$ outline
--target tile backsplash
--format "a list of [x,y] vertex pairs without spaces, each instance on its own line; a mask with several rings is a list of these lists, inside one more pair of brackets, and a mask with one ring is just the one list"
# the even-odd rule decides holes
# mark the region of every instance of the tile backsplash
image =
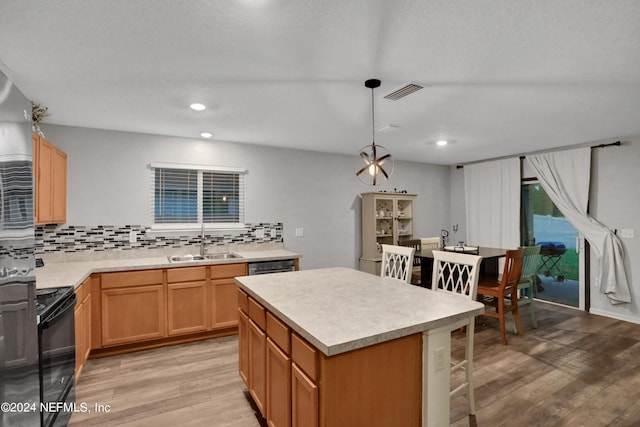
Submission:
[[[98,252],[103,251],[141,249],[176,248],[192,245],[197,245],[201,243],[199,232],[191,232],[178,235],[174,232],[164,235],[156,230],[150,233],[150,227],[138,225],[128,225],[120,226],[108,225],[86,226],[67,226],[45,225],[36,227],[35,233],[36,243],[36,254],[91,251]],[[246,228],[239,230],[223,230],[217,231],[207,230],[205,234],[205,242],[206,246],[213,245],[271,243],[283,243],[283,223],[259,223],[257,224],[246,224]],[[136,234],[136,241],[132,243],[129,240],[131,231]]]

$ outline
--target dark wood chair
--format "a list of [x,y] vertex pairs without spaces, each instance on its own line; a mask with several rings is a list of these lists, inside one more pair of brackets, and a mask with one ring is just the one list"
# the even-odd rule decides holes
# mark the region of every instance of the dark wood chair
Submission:
[[521,279],[524,256],[525,250],[523,249],[509,250],[506,253],[505,264],[501,280],[481,278],[479,281],[477,293],[479,301],[485,303],[485,311],[483,315],[499,319],[500,329],[503,344],[507,345],[505,321],[505,315],[511,311],[516,325],[518,335],[522,335],[518,306],[518,285]]
[[[414,257],[412,270],[411,275],[410,283],[415,285],[419,285],[421,280],[421,258]],[[414,248],[416,252],[420,252],[422,247],[422,243],[421,239],[412,239],[410,240],[405,240],[400,242],[400,246],[404,246]]]

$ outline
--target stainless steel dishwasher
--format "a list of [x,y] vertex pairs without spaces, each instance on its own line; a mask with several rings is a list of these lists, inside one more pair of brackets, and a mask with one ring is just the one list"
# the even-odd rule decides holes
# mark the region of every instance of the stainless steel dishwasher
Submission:
[[295,261],[292,259],[288,259],[284,260],[265,261],[255,262],[248,262],[248,275],[270,274],[271,273],[288,272],[295,271]]

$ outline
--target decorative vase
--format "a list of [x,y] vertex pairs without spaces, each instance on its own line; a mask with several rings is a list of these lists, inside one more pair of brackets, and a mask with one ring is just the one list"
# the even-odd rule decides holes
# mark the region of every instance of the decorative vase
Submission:
[[35,123],[33,124],[32,125],[32,131],[36,133],[40,136],[44,138],[45,136],[44,134],[39,127],[40,126],[36,123]]

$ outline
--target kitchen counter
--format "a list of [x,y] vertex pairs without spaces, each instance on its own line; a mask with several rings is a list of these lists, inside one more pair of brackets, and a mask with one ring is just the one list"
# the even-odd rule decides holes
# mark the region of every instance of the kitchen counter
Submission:
[[483,312],[483,304],[449,293],[433,291],[394,280],[346,268],[328,268],[267,275],[239,277],[235,279],[239,287],[277,316],[293,330],[312,344],[326,355],[330,356],[401,337],[434,329]]
[[[352,425],[387,426],[390,419],[402,426],[449,426],[451,332],[485,310],[483,304],[460,295],[413,286],[400,281],[346,268],[329,268],[267,275],[235,277],[235,281],[241,289],[291,329],[291,368],[292,384],[304,380],[304,389],[314,389],[316,394],[291,391],[291,407],[318,408],[306,421],[316,426],[318,418],[328,425]],[[240,370],[244,361],[260,360],[259,347],[261,336],[267,336],[266,357],[273,357],[277,366],[280,359],[269,351],[273,346],[268,324],[264,333],[259,327],[260,310],[252,309],[256,304],[248,301],[247,355],[240,346]],[[253,375],[254,364],[249,366],[249,384],[251,395],[259,400],[264,393],[259,392],[265,374]],[[300,340],[296,335],[301,336],[320,353],[318,358],[302,357],[305,353],[292,347]],[[284,386],[267,376],[266,390],[277,389]]]
[[36,269],[36,288],[47,288],[65,286],[72,286],[76,287],[92,274],[98,273],[165,268],[173,268],[193,266],[212,265],[301,258],[301,255],[284,249],[269,249],[265,250],[232,250],[239,258],[182,262],[169,262],[167,256],[139,257],[111,259],[101,259],[65,262],[59,255],[54,263],[45,261],[45,266]]

